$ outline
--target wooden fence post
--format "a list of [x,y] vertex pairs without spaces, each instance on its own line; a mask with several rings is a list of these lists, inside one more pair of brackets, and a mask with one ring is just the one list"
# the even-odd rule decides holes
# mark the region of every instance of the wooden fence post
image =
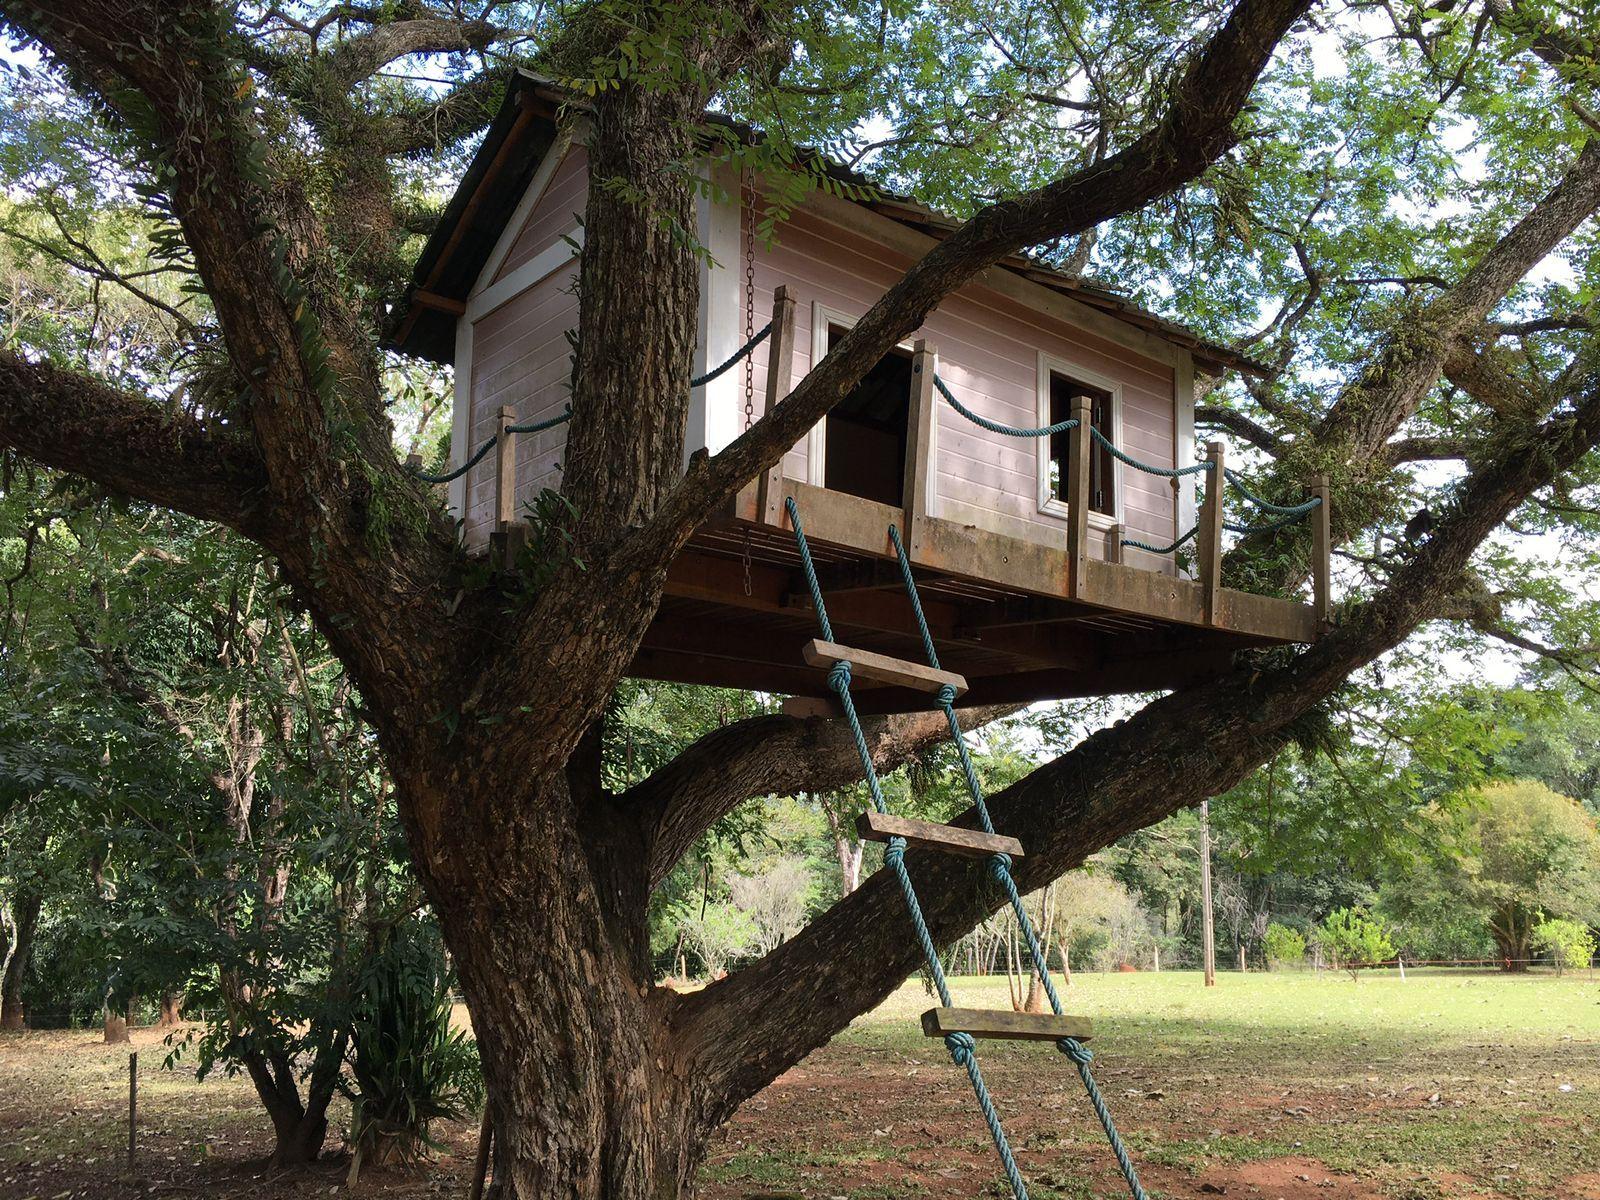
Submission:
[[903,501],[907,554],[914,558],[919,550],[926,517],[930,515],[930,504],[934,465],[931,460],[935,406],[934,399],[934,379],[937,373],[938,359],[936,348],[924,339],[918,339],[914,345],[908,433],[904,465],[904,490]]
[[1208,473],[1205,496],[1200,510],[1197,540],[1199,582],[1203,588],[1203,607],[1205,623],[1212,626],[1216,623],[1218,595],[1220,591],[1221,551],[1221,537],[1223,530],[1223,494],[1225,482],[1225,448],[1223,443],[1215,441],[1208,444],[1208,460],[1214,465]]
[[504,571],[513,569],[526,536],[526,525],[515,520],[516,500],[516,434],[508,431],[515,422],[515,410],[509,406],[501,406],[497,415],[495,456],[496,466],[494,538],[496,560]]
[[1093,442],[1090,431],[1092,416],[1092,402],[1089,396],[1077,393],[1071,397],[1070,416],[1078,422],[1070,429],[1068,461],[1065,465],[1068,512],[1068,553],[1070,577],[1068,583],[1068,595],[1074,597],[1082,596],[1083,577],[1088,554],[1088,517],[1090,505],[1090,477]]
[[[763,415],[771,412],[779,402],[789,394],[792,380],[796,303],[787,285],[778,285],[774,290],[772,328],[767,340],[768,352],[765,407]],[[764,524],[777,525],[782,524],[782,457],[762,475],[758,488],[757,519]]]
[[127,1160],[128,1166],[131,1170],[135,1166],[136,1148],[137,1086],[137,1052],[129,1052],[129,1102]]
[[1331,606],[1331,500],[1328,476],[1319,474],[1311,477],[1311,494],[1322,501],[1311,511],[1312,545],[1313,608],[1318,633],[1322,632],[1330,622]]

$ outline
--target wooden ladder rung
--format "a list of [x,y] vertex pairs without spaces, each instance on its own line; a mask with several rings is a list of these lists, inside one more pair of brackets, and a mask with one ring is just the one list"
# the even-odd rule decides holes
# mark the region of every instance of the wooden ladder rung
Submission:
[[968,690],[965,678],[958,674],[868,651],[851,648],[814,638],[803,649],[803,656],[808,664],[815,667],[832,667],[836,662],[847,661],[851,664],[852,676],[882,684],[909,688],[931,694],[937,693],[944,685],[953,685],[958,695]]
[[858,834],[863,840],[885,842],[897,836],[905,839],[910,846],[941,851],[959,856],[981,858],[1003,853],[1015,858],[1024,856],[1022,844],[1013,837],[886,814],[869,809],[858,816],[856,824]]
[[929,1037],[942,1037],[952,1033],[964,1032],[975,1038],[1015,1040],[1054,1041],[1067,1037],[1086,1042],[1092,1035],[1092,1024],[1089,1018],[1069,1015],[1041,1014],[1008,1011],[937,1007],[926,1011],[922,1017],[923,1033]]

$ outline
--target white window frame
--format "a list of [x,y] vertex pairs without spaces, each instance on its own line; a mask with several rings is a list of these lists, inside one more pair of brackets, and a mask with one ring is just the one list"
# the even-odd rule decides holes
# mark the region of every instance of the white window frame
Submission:
[[[1106,393],[1109,397],[1112,443],[1119,449],[1123,449],[1123,419],[1122,384],[1079,363],[1040,351],[1037,358],[1036,405],[1037,425],[1042,428],[1053,423],[1051,412],[1051,382],[1054,375],[1064,376]],[[1055,496],[1050,479],[1050,437],[1042,436],[1035,439],[1038,511],[1042,514],[1064,520],[1070,515],[1069,506]],[[1123,514],[1123,463],[1112,457],[1112,513],[1108,515],[1092,508],[1088,514],[1088,526],[1104,531],[1121,522]]]
[[[828,352],[830,326],[839,326],[848,329],[853,328],[860,319],[859,314],[851,314],[830,307],[819,301],[812,301],[812,327],[811,368],[816,369]],[[806,442],[807,452],[807,483],[825,488],[826,442],[826,415],[808,430]],[[932,423],[927,451],[931,462],[936,452],[938,421]],[[897,343],[896,350],[914,351],[913,339],[907,339]],[[930,490],[929,501],[930,511],[936,501],[934,491]],[[936,478],[936,472],[930,471],[930,482]]]

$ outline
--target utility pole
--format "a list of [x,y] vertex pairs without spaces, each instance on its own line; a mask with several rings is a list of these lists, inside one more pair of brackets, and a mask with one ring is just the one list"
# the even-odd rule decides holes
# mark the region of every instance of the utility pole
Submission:
[[1211,871],[1211,849],[1209,823],[1209,800],[1203,800],[1200,806],[1200,849],[1204,983],[1206,987],[1215,987],[1215,959],[1214,920]]

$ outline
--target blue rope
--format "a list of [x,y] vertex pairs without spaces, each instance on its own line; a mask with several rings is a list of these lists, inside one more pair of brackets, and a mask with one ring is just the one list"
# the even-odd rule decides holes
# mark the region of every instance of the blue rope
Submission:
[[[1298,523],[1306,516],[1305,511],[1261,525],[1249,526],[1232,522],[1224,521],[1223,525],[1226,530],[1243,535],[1265,534],[1274,532]],[[1319,497],[1316,503],[1320,503]]]
[[571,410],[569,405],[560,415],[544,421],[525,425],[506,426],[506,432],[510,434],[527,434],[538,433],[568,421],[571,416]]
[[[965,1069],[1012,1189],[1014,1200],[1028,1200],[1027,1189],[979,1067],[973,1037],[960,1031],[946,1036],[945,1045],[954,1062]],[[943,1007],[953,1006],[947,979],[904,861],[906,842],[902,837],[891,837],[884,855],[885,863],[895,874],[926,963]],[[853,735],[873,804],[879,813],[888,811],[873,761],[850,693],[851,671],[849,661],[839,661],[829,670],[828,686],[836,693]],[[832,641],[832,631],[795,500],[786,497],[785,506],[794,529],[797,547],[825,640]]]
[[[447,483],[463,475],[480,462],[498,442],[497,434],[491,436],[470,458],[459,467],[447,473],[435,475],[418,470],[412,470],[413,476],[423,482],[431,484]],[[518,426],[506,426],[507,434],[537,433],[569,420],[571,416],[570,406],[560,416],[541,422]]]
[[1267,500],[1251,491],[1240,475],[1231,468],[1225,468],[1225,477],[1250,503],[1262,510],[1270,513],[1295,516],[1303,515],[1315,509],[1321,502],[1321,497],[1313,497],[1297,505],[1281,505]]
[[959,401],[940,377],[934,374],[934,385],[950,405],[959,413],[970,421],[989,431],[1012,437],[1035,438],[1053,435],[1076,427],[1078,423],[1075,418],[1038,428],[1021,428],[1008,426],[985,418],[970,410]]
[[773,323],[769,322],[764,327],[723,363],[700,376],[692,378],[690,382],[691,389],[704,385],[718,377],[747,355],[771,333]]
[[1176,540],[1165,546],[1158,546],[1135,539],[1124,538],[1120,540],[1122,546],[1130,546],[1156,554],[1172,553],[1197,536],[1199,526],[1196,525]]
[[[1091,1072],[1092,1053],[1074,1038],[1066,1037],[1057,1041],[1057,1049],[1075,1062],[1092,1106],[1101,1122],[1134,1200],[1149,1200]],[[1011,873],[1012,859],[1002,852],[990,859],[990,874],[1004,890],[1023,933],[1035,971],[1057,1016],[1063,1015],[1064,1009],[1049,973],[1048,964]],[[982,788],[973,765],[954,708],[956,689],[947,683],[938,693],[938,703],[945,715],[973,803],[982,828],[989,833],[995,832]],[[897,528],[891,525],[889,531],[930,667],[939,669],[938,657],[920,601],[911,566]],[[1001,1136],[996,1125],[992,1125],[999,1146]],[[1008,1156],[1002,1146],[1002,1159]]]
[[1176,478],[1212,470],[1215,464],[1209,460],[1196,463],[1180,468],[1168,468],[1150,464],[1134,458],[1118,448],[1098,429],[1091,426],[1090,432],[1094,439],[1116,459],[1136,469],[1154,475],[1166,478]]
[[434,484],[447,483],[463,475],[484,458],[497,441],[498,435],[493,435],[461,466],[445,474],[434,475],[418,470],[412,472],[414,477],[425,483]]

